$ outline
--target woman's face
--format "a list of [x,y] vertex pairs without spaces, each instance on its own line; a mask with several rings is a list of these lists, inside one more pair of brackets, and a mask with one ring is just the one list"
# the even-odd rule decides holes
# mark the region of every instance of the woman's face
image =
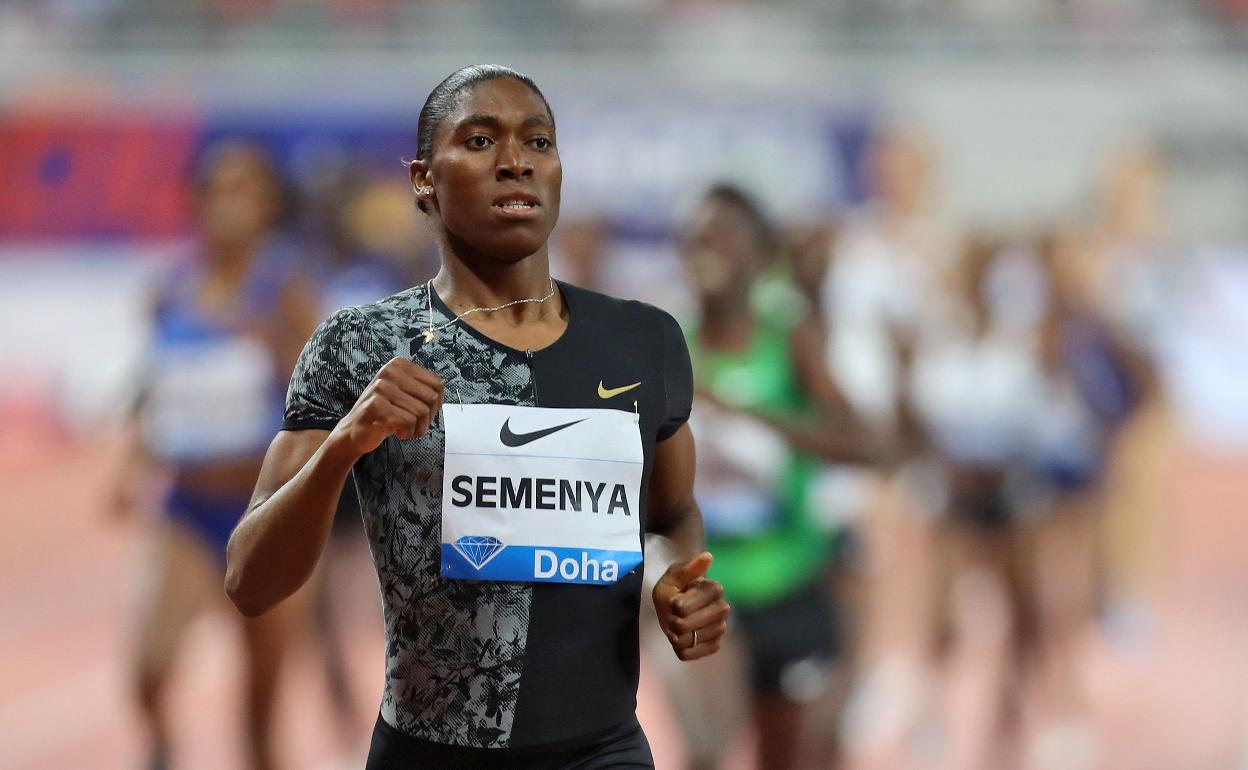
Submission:
[[686,226],[682,247],[695,292],[704,299],[713,299],[738,292],[749,285],[759,261],[753,235],[744,215],[732,206],[716,201],[706,201],[696,210]]
[[431,160],[412,165],[415,187],[433,186],[431,204],[450,235],[481,255],[512,262],[537,252],[544,246],[558,218],[562,175],[553,122],[541,98],[522,82],[507,77],[483,82],[461,97],[458,107],[437,127]]
[[275,183],[263,160],[250,149],[241,147],[224,150],[206,173],[199,195],[198,206],[201,232],[206,240],[221,247],[236,246],[252,242],[266,234],[273,225],[278,209],[278,193]]

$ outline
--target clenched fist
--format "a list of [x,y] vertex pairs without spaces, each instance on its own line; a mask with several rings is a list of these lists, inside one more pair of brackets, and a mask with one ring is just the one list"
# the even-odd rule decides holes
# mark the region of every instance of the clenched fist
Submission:
[[727,624],[730,608],[724,599],[722,585],[706,577],[713,558],[709,552],[704,552],[691,560],[670,566],[655,586],[652,594],[660,625],[678,658],[686,662],[710,655],[719,650],[721,640],[727,631]]
[[382,367],[360,396],[350,411],[335,427],[331,436],[357,456],[361,456],[376,449],[388,436],[394,435],[401,439],[415,438],[424,434],[442,405],[444,392],[441,377],[405,358],[395,357]]

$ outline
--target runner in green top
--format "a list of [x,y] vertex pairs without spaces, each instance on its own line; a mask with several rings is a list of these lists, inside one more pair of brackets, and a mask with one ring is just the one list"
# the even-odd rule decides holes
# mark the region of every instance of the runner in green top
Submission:
[[[721,465],[697,486],[709,542],[715,546],[714,572],[732,601],[741,609],[775,602],[815,578],[830,554],[831,533],[815,524],[810,507],[810,486],[816,467],[811,455],[792,449],[779,433],[764,422],[736,417],[733,408],[755,415],[790,421],[811,420],[813,409],[798,380],[789,346],[793,323],[770,314],[758,313],[742,351],[706,348],[696,327],[688,337],[699,394],[718,404],[712,430],[723,446],[712,446],[710,435],[699,443],[706,464]],[[731,467],[736,457],[722,457],[724,448],[745,447],[748,463],[744,473]],[[754,442],[740,440],[754,435]],[[736,478],[726,478],[734,469]]]
[[[736,187],[716,186],[709,190],[686,228],[682,245],[698,301],[699,320],[687,330],[698,399],[692,417],[699,435],[695,492],[715,559],[711,572],[721,584],[739,622],[736,634],[744,644],[749,669],[751,708],[759,736],[759,767],[780,768],[796,766],[803,739],[801,728],[804,707],[820,696],[820,677],[837,653],[831,605],[824,586],[825,569],[831,559],[833,534],[818,526],[812,513],[811,485],[819,458],[842,461],[872,461],[876,455],[847,418],[850,409],[825,371],[821,323],[809,315],[796,291],[776,291],[778,280],[760,280],[779,250],[773,230],[754,203]],[[693,767],[716,765],[722,745],[701,746],[692,738]],[[702,690],[707,701],[721,697],[710,693],[713,683]]]

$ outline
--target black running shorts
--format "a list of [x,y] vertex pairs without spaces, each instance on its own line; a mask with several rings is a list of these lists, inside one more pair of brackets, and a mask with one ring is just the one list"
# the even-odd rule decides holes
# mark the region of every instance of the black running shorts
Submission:
[[373,732],[366,770],[653,770],[654,765],[648,741],[635,717],[625,721],[596,736],[591,736],[573,747],[550,746],[521,749],[493,749],[457,747],[425,741],[400,731],[379,716]]

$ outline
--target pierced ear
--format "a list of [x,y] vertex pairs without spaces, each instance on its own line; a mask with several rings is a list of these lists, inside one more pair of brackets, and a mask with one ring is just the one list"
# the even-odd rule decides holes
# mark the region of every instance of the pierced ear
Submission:
[[418,199],[423,200],[431,200],[433,196],[433,182],[427,162],[417,160],[409,163],[409,173],[413,189]]

